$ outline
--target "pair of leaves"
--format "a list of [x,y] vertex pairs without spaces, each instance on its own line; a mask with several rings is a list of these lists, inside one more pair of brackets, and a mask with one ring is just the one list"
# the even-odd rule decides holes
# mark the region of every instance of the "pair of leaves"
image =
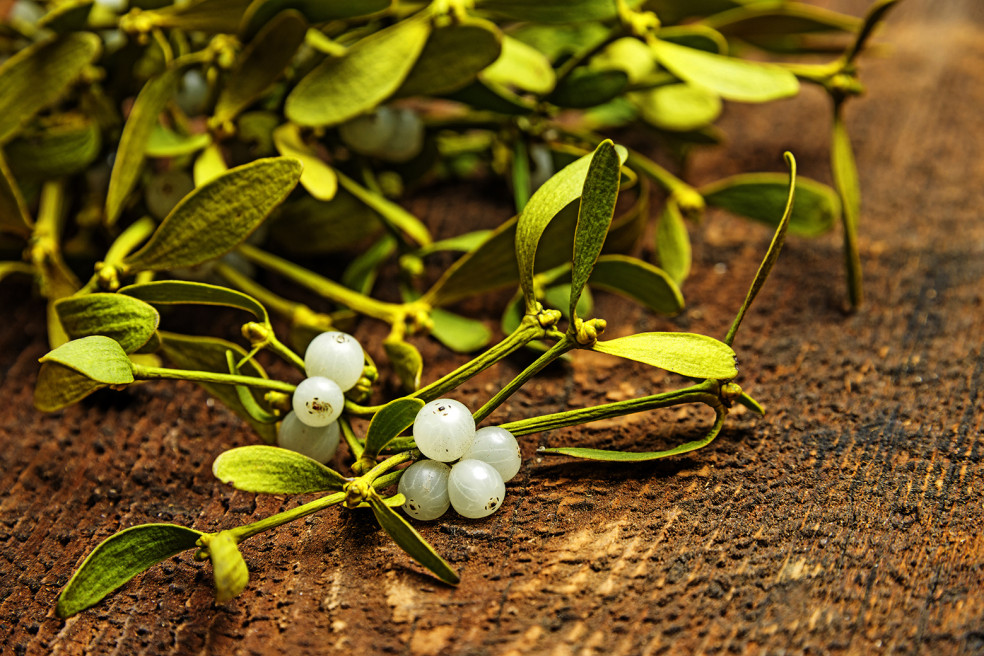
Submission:
[[126,385],[134,381],[132,365],[126,353],[115,339],[101,335],[93,335],[64,343],[41,358],[41,365],[34,391],[34,405],[41,411],[54,411],[78,401],[99,389],[113,385]]

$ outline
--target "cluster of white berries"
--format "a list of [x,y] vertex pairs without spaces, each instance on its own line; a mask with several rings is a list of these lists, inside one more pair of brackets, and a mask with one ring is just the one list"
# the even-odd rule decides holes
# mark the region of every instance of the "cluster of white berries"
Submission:
[[344,408],[344,392],[354,387],[362,375],[365,361],[363,349],[357,340],[347,333],[332,331],[320,334],[309,345],[305,353],[305,367],[309,376],[297,386],[292,399],[293,410],[284,417],[278,432],[278,444],[283,448],[298,452],[325,464],[333,458],[340,439],[340,430],[337,421]]
[[443,515],[450,506],[460,515],[470,518],[487,517],[499,508],[505,496],[505,482],[513,478],[519,470],[521,463],[520,449],[514,436],[501,427],[486,427],[476,431],[474,419],[466,407],[457,400],[438,399],[425,404],[414,420],[413,433],[418,450],[429,459],[419,461],[406,468],[397,488],[407,498],[402,508],[412,517],[422,520],[433,520]]

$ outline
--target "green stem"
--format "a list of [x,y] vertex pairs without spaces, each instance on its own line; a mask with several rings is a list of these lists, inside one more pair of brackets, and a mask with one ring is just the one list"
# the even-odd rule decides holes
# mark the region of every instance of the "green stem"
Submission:
[[292,509],[234,529],[229,531],[237,543],[261,533],[304,517],[318,511],[344,501],[346,494],[341,491],[315,500]]
[[277,391],[292,395],[297,386],[281,381],[250,376],[201,371],[173,369],[132,364],[134,378],[147,380],[166,379],[188,380],[195,382],[234,385],[242,385],[253,388]]
[[348,420],[344,416],[339,419],[339,425],[341,429],[342,435],[345,440],[354,459],[357,461],[361,458],[364,451],[364,445],[354,433]]
[[216,262],[212,270],[233,287],[253,297],[266,307],[287,319],[291,319],[301,304],[286,299],[278,295],[244,275],[232,267],[221,262]]
[[576,347],[577,343],[566,335],[543,354],[494,396],[474,414],[475,422],[479,423],[484,419],[524,384],[545,367],[560,356]]
[[453,389],[474,376],[497,363],[530,342],[544,336],[544,330],[534,317],[527,315],[518,328],[499,342],[467,363],[428,385],[416,391],[412,396],[428,401],[438,398],[448,391]]
[[371,484],[378,478],[398,465],[408,461],[416,460],[420,455],[415,455],[414,451],[409,450],[394,455],[379,463],[363,475],[360,478]]
[[518,436],[562,428],[654,409],[696,402],[705,404],[716,409],[722,406],[717,390],[718,383],[714,381],[706,381],[696,385],[674,391],[633,399],[515,421],[500,426]]
[[327,299],[348,307],[364,315],[379,319],[391,324],[402,322],[408,313],[406,306],[376,300],[345,287],[331,280],[296,265],[286,260],[265,252],[251,245],[243,244],[237,249],[242,255],[252,262],[277,273],[319,294]]

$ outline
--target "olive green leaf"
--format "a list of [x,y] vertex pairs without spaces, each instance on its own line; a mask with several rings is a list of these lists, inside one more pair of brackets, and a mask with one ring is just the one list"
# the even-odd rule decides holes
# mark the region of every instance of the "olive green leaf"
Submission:
[[765,410],[759,402],[744,392],[738,397],[737,402],[759,415],[764,416],[765,414]]
[[517,39],[504,34],[502,38],[501,53],[495,61],[481,72],[480,77],[487,82],[540,95],[550,94],[556,83],[556,75],[550,62],[541,52]]
[[276,128],[273,133],[273,140],[278,152],[283,156],[295,158],[303,164],[303,171],[300,178],[301,185],[316,199],[322,201],[328,201],[335,197],[338,187],[338,179],[334,170],[318,156],[316,152],[304,142],[297,126],[287,123]]
[[599,461],[618,462],[645,462],[682,454],[694,451],[703,448],[712,442],[720,432],[727,414],[722,408],[715,408],[716,414],[716,420],[710,431],[700,439],[688,442],[667,450],[652,452],[632,452],[612,450],[572,447],[542,448],[538,449],[537,454],[560,455]]
[[228,531],[223,531],[213,535],[205,535],[200,538],[200,542],[207,551],[213,567],[213,575],[215,591],[215,599],[217,603],[224,603],[231,600],[240,594],[248,584],[249,575],[248,568],[239,549],[234,535]]
[[315,24],[367,15],[381,11],[389,7],[392,0],[252,0],[242,17],[241,32],[244,39],[250,39],[275,16],[285,10],[292,9],[298,11],[311,23]]
[[193,176],[196,187],[201,187],[225,173],[228,169],[219,144],[213,143],[203,150],[195,160],[193,167]]
[[404,389],[408,391],[414,391],[419,387],[423,364],[422,358],[418,350],[411,344],[401,339],[386,339],[383,344],[386,353],[394,370],[397,374]]
[[573,108],[588,108],[606,103],[618,96],[624,91],[628,83],[628,76],[623,70],[592,70],[582,67],[576,69],[559,83],[554,91],[546,98],[549,102],[560,107]]
[[94,293],[85,295],[68,297],[56,300],[54,306],[61,324],[70,340],[93,335],[102,335],[115,339],[126,353],[133,353],[145,345],[157,329],[160,319],[159,313],[150,305],[140,300],[117,294],[101,293]]
[[785,4],[762,3],[757,5],[753,3],[718,13],[705,19],[702,23],[730,37],[737,37],[761,47],[777,50],[786,50],[791,46],[795,47],[800,41],[796,36],[824,32],[855,32],[861,24],[856,18],[823,8],[810,6],[803,3],[794,2]]
[[166,28],[176,28],[186,31],[197,31],[215,34],[235,34],[238,30],[241,16],[250,4],[250,0],[192,0],[191,2],[171,5],[162,9],[146,12],[154,26]]
[[628,82],[634,85],[642,82],[650,77],[656,68],[653,56],[648,47],[639,39],[632,37],[623,37],[608,43],[601,52],[591,57],[589,65],[593,70],[607,70],[616,69],[625,72],[628,77]]
[[403,397],[393,400],[382,407],[373,417],[367,430],[364,452],[368,458],[374,458],[395,438],[412,425],[417,414],[424,405],[424,401],[418,398]]
[[411,525],[384,502],[376,492],[372,491],[367,499],[377,521],[386,533],[411,557],[429,570],[443,582],[454,585],[460,581],[460,577],[454,570]]
[[144,152],[147,157],[164,158],[179,157],[196,153],[206,148],[212,144],[212,137],[209,133],[186,134],[179,134],[156,123],[148,136]]
[[576,307],[584,287],[590,277],[603,246],[612,221],[620,183],[620,159],[612,141],[604,140],[595,151],[584,180],[574,237],[569,315],[573,321],[577,317]]
[[[220,373],[228,373],[226,351],[232,351],[241,359],[247,355],[245,350],[237,344],[217,338],[200,336],[190,336],[160,331],[161,353],[175,366],[182,369]],[[275,440],[276,434],[275,426],[255,420],[241,404],[237,391],[230,385],[199,383],[212,396],[221,402],[250,425],[264,441],[271,443]],[[242,374],[256,377],[267,378],[266,373],[255,360],[249,359],[239,368]]]
[[496,24],[480,19],[467,18],[446,26],[434,27],[418,59],[402,84],[394,95],[400,97],[419,95],[438,95],[455,91],[472,82],[479,73],[498,58],[502,49],[502,35]]
[[66,2],[55,6],[38,20],[37,27],[47,29],[58,34],[63,34],[82,30],[87,27],[89,15],[94,5],[93,0],[70,0]]
[[306,195],[297,199],[291,199],[280,206],[270,220],[271,227],[269,238],[279,248],[291,254],[302,255],[317,255],[351,249],[380,229],[379,215],[343,188],[338,190],[331,202],[323,202]]
[[335,125],[373,109],[393,94],[405,80],[424,47],[430,32],[430,24],[424,11],[418,15],[401,21],[366,37],[350,47],[344,56],[325,60],[302,79],[287,97],[284,112],[291,121],[303,126],[324,126]]
[[215,459],[212,470],[215,477],[221,481],[243,491],[258,493],[283,494],[301,494],[326,491],[341,491],[347,480],[343,476],[322,464],[302,454],[272,446],[252,445],[232,449],[224,452]]
[[82,400],[90,394],[105,387],[105,384],[94,381],[72,369],[54,362],[43,363],[40,368],[34,390],[34,407],[43,412],[53,412]]
[[884,19],[887,14],[900,0],[879,0],[872,4],[863,20],[862,26],[858,31],[856,39],[848,50],[844,55],[843,60],[846,64],[852,63],[865,47],[866,42],[880,22]]
[[460,353],[469,353],[484,347],[488,344],[492,337],[492,332],[483,322],[438,308],[434,308],[429,312],[432,322],[431,335],[451,350]]
[[70,341],[49,352],[38,361],[42,363],[56,363],[69,368],[96,382],[108,385],[125,385],[134,381],[131,363],[126,353],[117,341],[109,337],[101,335],[92,335]]
[[9,232],[27,237],[31,234],[33,223],[19,187],[8,166],[2,149],[0,149],[0,233]]
[[127,198],[136,184],[145,155],[146,147],[157,121],[167,102],[175,94],[180,74],[179,69],[171,68],[152,78],[142,88],[135,101],[124,126],[116,153],[107,193],[105,209],[105,222],[110,225],[114,224],[120,216]]
[[857,167],[849,135],[845,126],[841,109],[842,105],[836,105],[834,113],[831,148],[831,162],[834,184],[841,201],[842,209],[841,217],[844,228],[844,244],[849,296],[852,307],[859,307],[863,301],[862,269],[858,244],[858,230],[860,218],[860,190]]
[[612,254],[601,256],[596,263],[588,283],[591,287],[619,294],[642,304],[657,313],[671,315],[683,311],[684,299],[675,281],[664,271],[646,262],[630,256]]
[[683,217],[675,200],[671,197],[667,202],[657,225],[656,246],[660,264],[665,272],[676,285],[680,285],[688,277],[692,261],[691,242]]
[[792,73],[777,66],[718,55],[675,44],[667,41],[657,40],[650,44],[654,54],[661,64],[681,80],[714,92],[726,99],[744,102],[766,102],[795,95],[799,89],[798,81]]
[[769,247],[752,282],[744,300],[724,340],[730,347],[733,343],[735,336],[745,314],[766,280],[778,257],[784,243],[787,229],[789,225],[795,201],[797,176],[797,167],[795,157],[787,151],[784,156],[790,171],[789,176],[787,202],[781,218]]
[[736,355],[729,345],[708,336],[690,333],[647,332],[594,343],[593,350],[640,362],[685,376],[693,378],[722,380],[731,379],[737,376]]
[[645,121],[654,127],[666,130],[685,132],[698,129],[711,123],[719,116],[722,106],[720,99],[716,94],[703,88],[687,84],[669,84],[632,95],[640,110],[640,114]]
[[[536,312],[536,301],[533,290],[533,277],[537,248],[545,229],[557,214],[569,204],[581,196],[588,170],[594,157],[606,158],[613,144],[604,141],[593,153],[584,156],[563,169],[544,183],[533,195],[517,222],[516,229],[516,258],[518,263],[520,284],[525,296],[527,313]],[[619,164],[624,161],[625,153],[624,149],[616,149]]]
[[119,294],[129,296],[153,305],[171,305],[182,304],[211,305],[238,308],[250,313],[264,323],[268,323],[268,314],[263,305],[247,294],[225,287],[200,282],[169,280],[135,284],[120,289]]
[[238,56],[236,63],[222,87],[216,102],[213,120],[220,124],[231,120],[262,96],[284,71],[303,42],[308,27],[303,17],[295,11],[283,11],[266,23]]
[[3,148],[14,174],[21,179],[47,179],[76,174],[86,169],[98,157],[102,143],[101,134],[98,124],[89,118],[80,114],[71,113],[58,115],[39,122],[40,126],[23,132]]
[[[781,218],[788,198],[788,176],[777,173],[750,173],[741,174],[711,183],[699,190],[708,205],[715,206],[775,227]],[[841,212],[841,204],[836,192],[826,185],[807,178],[799,177],[796,182],[796,197],[788,227],[790,233],[810,237],[818,236],[831,230]]]
[[[237,394],[237,397],[244,411],[256,422],[262,424],[275,424],[280,417],[261,406],[253,395],[250,388],[244,385],[235,385],[234,388]],[[236,355],[231,351],[226,351],[226,357],[228,372],[233,375],[241,375],[236,360]]]
[[59,595],[56,612],[62,620],[94,605],[138,574],[163,561],[183,551],[195,548],[197,540],[204,534],[196,530],[172,524],[142,524],[119,532],[100,543],[86,558]]
[[338,182],[347,192],[363,203],[377,214],[391,230],[408,237],[417,244],[425,246],[431,243],[432,239],[430,234],[426,227],[419,219],[397,204],[385,198],[362,187],[340,172],[337,172]]
[[193,191],[179,202],[140,251],[129,256],[122,262],[127,271],[158,270],[194,266],[227,253],[249,236],[278,204],[290,193],[300,178],[302,167],[299,161],[289,158],[269,158],[255,161],[235,168]]
[[501,114],[521,116],[530,114],[536,111],[536,103],[520,96],[506,88],[490,81],[486,82],[479,78],[460,90],[445,95],[447,98],[466,104],[476,109],[489,111]]
[[511,165],[511,177],[515,207],[517,212],[521,213],[529,200],[531,192],[530,185],[530,163],[525,140],[521,138],[515,141]]
[[384,235],[364,250],[362,254],[353,259],[343,273],[341,281],[345,286],[364,295],[369,295],[374,285],[379,269],[385,261],[389,259],[397,250],[397,241],[390,235]]
[[728,41],[720,32],[708,26],[703,22],[683,25],[672,25],[661,27],[657,32],[657,38],[702,51],[718,54],[725,54],[728,49]]
[[41,41],[22,49],[0,65],[0,88],[4,89],[0,97],[0,145],[9,141],[25,123],[41,110],[56,103],[100,53],[101,43],[97,35],[86,32],[76,32]]
[[433,243],[419,249],[417,255],[422,256],[443,251],[469,252],[478,248],[481,244],[487,240],[492,233],[492,230],[476,230],[474,231],[460,234]]
[[569,23],[611,20],[617,16],[616,3],[611,0],[539,0],[535,2],[528,0],[476,0],[475,5],[477,9],[495,16],[510,20],[540,23]]

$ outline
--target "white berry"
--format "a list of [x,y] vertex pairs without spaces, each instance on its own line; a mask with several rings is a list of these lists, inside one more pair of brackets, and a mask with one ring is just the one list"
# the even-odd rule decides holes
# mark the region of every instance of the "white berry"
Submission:
[[517,440],[509,431],[497,426],[488,426],[477,430],[472,444],[466,452],[462,455],[462,459],[473,459],[482,461],[491,465],[498,471],[504,482],[511,480],[519,471],[521,464],[521,454]]
[[405,496],[406,500],[402,507],[409,516],[420,520],[433,520],[443,515],[450,506],[448,491],[448,480],[451,469],[447,464],[431,460],[420,460],[407,467],[400,479],[397,490]]
[[365,355],[359,342],[352,336],[343,332],[331,331],[319,334],[308,346],[304,358],[306,370],[309,376],[321,376],[335,381],[343,392],[353,388],[363,374]]
[[478,460],[468,459],[459,461],[452,467],[448,483],[448,493],[451,505],[459,515],[470,518],[481,518],[490,515],[501,506],[505,493],[505,485],[497,470],[489,464]]
[[469,410],[460,402],[449,399],[437,399],[426,404],[418,413],[414,421],[413,430],[414,439],[418,448],[425,457],[442,462],[451,462],[461,457],[471,444],[475,435],[475,422]]
[[308,426],[315,427],[324,427],[337,420],[341,414],[344,406],[344,395],[336,382],[324,377],[314,376],[306,379],[299,384],[293,394],[292,403],[293,409],[300,421]]
[[340,428],[337,422],[333,422],[323,427],[314,427],[303,424],[294,412],[290,412],[284,417],[277,434],[277,442],[280,447],[303,454],[323,464],[327,463],[333,458],[340,440]]

